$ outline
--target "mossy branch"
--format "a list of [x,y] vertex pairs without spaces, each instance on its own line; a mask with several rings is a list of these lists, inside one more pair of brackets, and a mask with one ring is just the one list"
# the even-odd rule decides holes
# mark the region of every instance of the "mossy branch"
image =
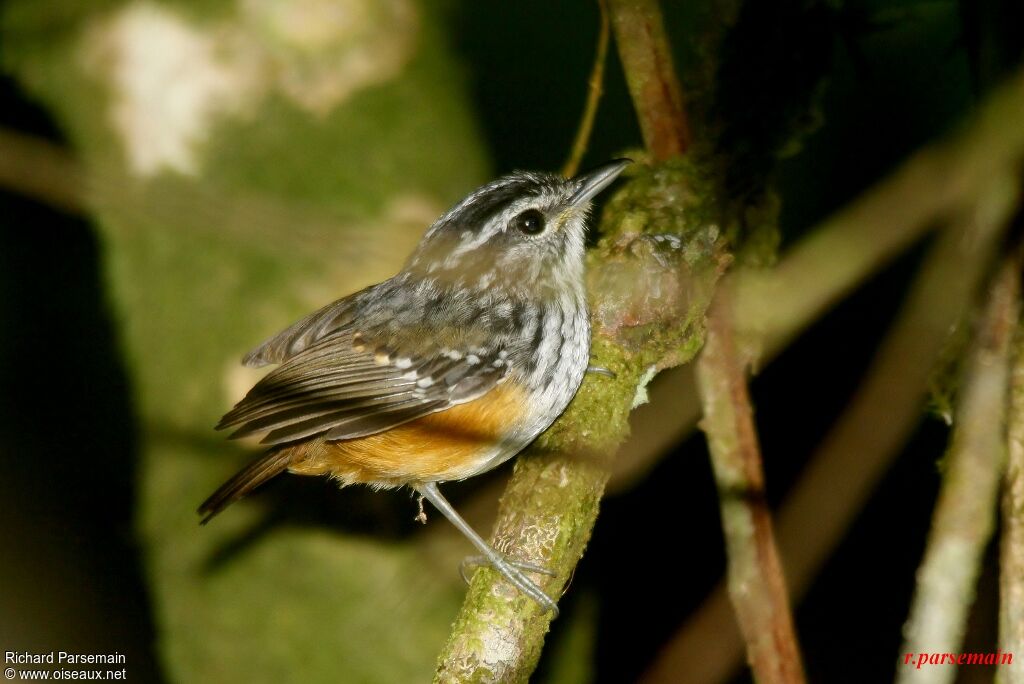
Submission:
[[[974,200],[993,179],[1018,165],[1024,154],[1024,136],[1016,123],[1024,118],[1024,71],[1020,72],[987,100],[961,130],[918,151],[872,189],[810,231],[808,236],[784,254],[776,268],[737,271],[727,277],[735,282],[734,318],[742,336],[760,336],[762,348],[758,366],[762,367],[816,319],[949,217],[950,213]],[[630,440],[628,458],[617,459],[612,481],[631,481],[641,476],[664,450],[684,437],[695,426],[699,412],[693,368],[683,367],[668,372],[675,376],[661,386],[667,389],[663,400],[676,402],[679,424],[643,419],[644,408],[638,412],[637,432],[645,432],[644,438]]]
[[[590,297],[595,319],[591,353],[595,363],[613,371],[616,378],[589,377],[566,413],[518,462],[503,498],[492,541],[498,550],[515,552],[515,557],[550,569],[555,576],[540,580],[543,590],[557,597],[564,588],[589,538],[616,450],[628,434],[628,415],[653,372],[690,360],[701,344],[702,332],[700,324],[722,266],[713,236],[686,216],[694,209],[677,198],[695,169],[676,163],[642,170],[609,206],[601,220],[602,243],[589,256]],[[492,569],[478,570],[439,660],[435,681],[526,681],[536,666],[551,616],[502,581]],[[611,0],[609,10],[647,147],[653,158],[662,161],[681,155],[688,142],[682,99],[657,3],[652,0]],[[678,229],[672,241],[652,233],[671,233]]]
[[[497,549],[554,571],[554,578],[538,578],[544,591],[558,597],[586,546],[610,470],[610,461],[629,432],[627,419],[639,392],[657,369],[688,361],[701,345],[701,321],[722,266],[712,243],[704,254],[685,253],[679,245],[640,233],[621,234],[605,240],[590,254],[589,275],[595,327],[591,350],[594,363],[614,371],[616,377],[589,376],[567,412],[519,459],[502,500],[492,540]],[[492,570],[484,567],[475,574],[465,602],[440,659],[435,681],[525,681],[536,665],[551,616],[507,584]],[[654,191],[671,183],[648,180],[678,173],[676,169],[646,169],[611,202],[601,221],[606,234],[620,233],[623,223],[649,225],[638,217],[638,201],[632,193]]]

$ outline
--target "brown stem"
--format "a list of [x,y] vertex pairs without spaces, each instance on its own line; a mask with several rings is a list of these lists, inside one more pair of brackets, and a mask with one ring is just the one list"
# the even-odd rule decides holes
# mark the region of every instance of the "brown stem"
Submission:
[[697,364],[698,387],[701,395],[704,415],[701,425],[707,436],[719,497],[728,558],[728,573],[730,594],[747,648],[747,656],[757,681],[763,684],[795,684],[805,681],[780,561],[775,544],[770,511],[766,502],[763,468],[743,364],[735,344],[727,289],[722,288],[708,319],[707,337]]
[[689,146],[691,139],[681,88],[676,74],[670,46],[665,32],[661,10],[656,0],[609,0],[609,7],[618,50],[624,69],[627,83],[639,121],[646,148],[658,162],[683,154]]
[[588,92],[584,110],[570,154],[562,169],[562,175],[566,177],[575,176],[586,151],[592,131],[600,99],[603,93],[604,72],[610,33],[608,13],[605,0],[597,0],[600,14],[600,24],[597,47],[594,62],[588,84]]

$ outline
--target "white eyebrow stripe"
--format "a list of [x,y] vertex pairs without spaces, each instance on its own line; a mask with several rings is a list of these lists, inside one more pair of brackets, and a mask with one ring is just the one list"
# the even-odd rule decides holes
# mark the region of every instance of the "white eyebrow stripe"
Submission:
[[[476,238],[468,242],[463,242],[453,249],[445,261],[449,263],[466,253],[482,246],[497,234],[505,231],[512,218],[533,204],[524,200],[535,201],[539,198],[532,196],[526,196],[512,199],[500,214],[491,218],[485,225],[481,227],[481,231]],[[537,207],[541,212],[545,211]]]
[[[460,243],[449,255],[449,259],[454,259],[470,251],[477,249],[491,239],[498,231],[494,230],[482,230],[476,238],[467,242]],[[503,223],[498,223],[499,226],[503,226]],[[503,212],[502,218],[505,216]]]

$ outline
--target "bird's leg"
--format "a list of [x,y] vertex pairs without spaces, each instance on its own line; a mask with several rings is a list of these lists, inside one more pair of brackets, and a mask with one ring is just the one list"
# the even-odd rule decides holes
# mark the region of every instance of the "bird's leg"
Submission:
[[524,568],[527,564],[509,560],[491,546],[470,527],[443,496],[434,481],[413,486],[416,491],[425,498],[455,526],[481,553],[484,561],[489,564],[519,590],[534,600],[543,608],[552,612],[554,617],[558,617],[558,609],[555,602],[524,574],[523,569],[534,570],[534,566]]
[[588,365],[586,372],[613,378],[613,379],[617,377],[615,373],[609,369],[600,366]]
[[[468,585],[471,578],[469,574],[469,569],[475,567],[489,564],[490,562],[485,556],[479,555],[475,555],[464,558],[459,567],[460,576]],[[522,570],[547,575],[553,577],[557,575],[554,571],[533,563],[506,558],[506,561],[511,565]]]

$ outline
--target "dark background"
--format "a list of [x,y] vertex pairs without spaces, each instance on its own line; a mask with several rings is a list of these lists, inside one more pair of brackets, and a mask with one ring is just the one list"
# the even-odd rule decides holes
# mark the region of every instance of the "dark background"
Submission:
[[[99,652],[120,643],[135,681],[160,681],[153,647],[154,627],[132,521],[135,452],[130,383],[123,370],[100,273],[103,257],[89,222],[0,190],[0,467],[0,588],[3,604],[2,630],[45,630],[48,639]],[[827,77],[820,101],[822,125],[778,170],[784,242],[790,242],[879,179],[916,148],[952,129],[1020,55],[1024,18],[1019,2],[848,3],[816,38]],[[652,474],[631,491],[606,499],[594,536],[564,602],[595,593],[600,597],[596,671],[600,682],[632,681],[721,576],[724,565],[717,501],[703,442],[697,435],[661,460]],[[870,682],[891,680],[939,479],[936,464],[947,438],[945,425],[935,417],[923,417],[919,428],[795,613],[808,673],[813,682]],[[483,7],[474,2],[450,3],[446,11],[454,49],[461,56],[497,173],[516,168],[555,169],[563,162],[578,121],[593,52],[597,12],[592,3],[528,0]],[[923,249],[920,245],[823,318],[755,379],[753,389],[772,502],[782,501],[816,444],[843,409],[898,307]],[[588,162],[597,162],[639,145],[640,137],[613,47]],[[7,76],[0,79],[0,126],[65,142],[58,128]],[[994,563],[987,563],[966,647],[993,648],[997,605]],[[665,8],[676,43],[687,38],[674,28],[682,9],[669,1]],[[978,669],[961,671],[961,681],[989,675]],[[561,623],[554,623],[552,642],[558,642]],[[646,591],[657,586],[656,602]]]

